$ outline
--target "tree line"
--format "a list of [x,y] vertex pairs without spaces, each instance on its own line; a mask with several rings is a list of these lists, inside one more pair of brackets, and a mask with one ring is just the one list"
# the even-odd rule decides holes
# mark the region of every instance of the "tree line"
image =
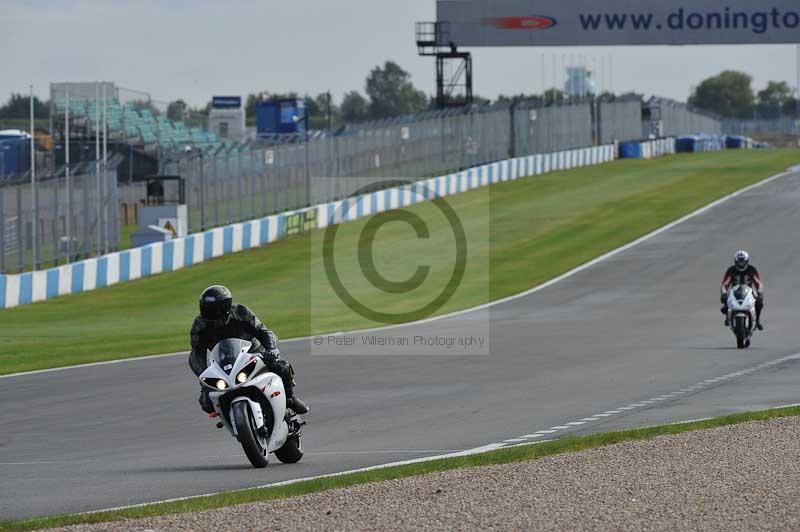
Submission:
[[[4,105],[0,106],[0,119],[22,119],[29,118],[30,114],[30,96],[16,93],[12,93],[9,99]],[[35,117],[44,117],[48,116],[49,110],[49,102],[40,100],[38,97],[34,96],[34,113]]]
[[[349,91],[337,104],[328,92],[318,94],[314,96],[308,94],[301,96],[296,92],[276,93],[267,90],[250,93],[245,99],[246,114],[249,120],[254,120],[256,104],[262,99],[302,97],[309,111],[311,129],[337,127],[343,123],[382,119],[399,115],[424,111],[430,107],[432,101],[425,93],[414,86],[409,73],[393,61],[386,61],[384,65],[373,67],[365,81],[365,92]],[[200,108],[189,106],[183,98],[169,103],[166,109],[167,116],[172,120],[184,120],[193,122],[208,114],[211,108],[211,102]],[[0,118],[9,118],[21,119],[29,116],[29,96],[13,93],[7,102],[0,106]],[[47,117],[49,103],[34,96],[35,115],[39,117]],[[137,108],[149,108],[156,114],[157,109],[147,102],[134,102]]]
[[688,102],[693,107],[715,113],[725,118],[760,119],[773,119],[785,116],[798,117],[798,102],[793,90],[785,81],[769,81],[765,88],[756,92],[752,86],[753,80],[750,75],[739,71],[724,71],[703,81],[691,92]]
[[[248,123],[254,123],[257,103],[263,100],[291,98],[303,98],[309,114],[309,125],[311,129],[335,129],[346,123],[361,122],[420,112],[431,107],[431,99],[423,91],[416,88],[411,80],[411,75],[396,63],[392,61],[386,61],[384,65],[374,67],[366,78],[364,94],[355,90],[347,92],[339,102],[334,101],[329,91],[314,95],[307,94],[300,96],[297,92],[279,93],[266,90],[249,93],[245,99],[244,105]],[[192,115],[207,115],[211,108],[211,101],[201,108],[190,108],[183,99],[169,103],[167,110],[169,119],[180,120]]]
[[[302,98],[308,110],[311,129],[337,129],[344,124],[383,119],[423,111],[433,106],[432,98],[414,86],[409,73],[394,61],[387,61],[381,66],[375,66],[367,75],[363,94],[358,90],[349,91],[337,103],[328,92],[300,96],[297,92],[275,93],[266,90],[249,93],[245,99],[245,109],[248,123],[254,123],[257,103],[263,99],[282,98]],[[798,117],[797,100],[791,87],[785,82],[770,81],[763,90],[755,91],[752,86],[753,78],[744,72],[726,71],[702,81],[691,93],[688,102],[694,107],[731,118],[757,118],[772,119],[782,116]],[[192,108],[182,98],[169,103],[165,112],[171,120],[182,120],[195,126],[204,123],[211,106],[211,101],[201,108]],[[561,89],[551,88],[543,94],[499,95],[495,102],[499,104],[509,104],[521,101],[544,104],[564,103],[570,99]],[[29,96],[12,92],[8,101],[0,107],[0,119],[23,119],[29,116]],[[47,117],[49,102],[34,97],[35,117]],[[489,103],[488,99],[475,95],[475,104]],[[153,107],[146,102],[135,102],[138,107]],[[604,93],[600,98],[612,96]]]

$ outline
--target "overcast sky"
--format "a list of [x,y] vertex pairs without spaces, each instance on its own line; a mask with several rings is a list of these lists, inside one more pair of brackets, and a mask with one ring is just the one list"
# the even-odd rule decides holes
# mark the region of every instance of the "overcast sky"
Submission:
[[[27,92],[30,83],[40,97],[48,97],[48,82],[108,80],[125,87],[146,91],[156,100],[186,99],[193,105],[203,105],[212,95],[243,94],[257,91],[315,93],[331,90],[337,100],[347,90],[364,90],[364,79],[371,68],[391,58],[411,73],[415,84],[430,94],[435,92],[433,58],[418,57],[414,39],[414,21],[435,19],[435,0],[302,0],[280,1],[138,0],[0,0],[0,49],[4,50],[0,73],[0,100],[12,92]],[[692,85],[725,69],[739,69],[752,74],[758,90],[769,80],[784,80],[796,87],[795,47],[784,46],[543,48],[473,49],[475,93],[492,99],[501,93],[540,92],[542,84],[542,63],[544,54],[546,86],[553,86],[554,57],[560,86],[563,82],[562,61],[582,55],[593,59],[599,84],[606,88],[612,84],[609,66],[613,62],[613,89],[618,92],[633,91],[685,100]]]

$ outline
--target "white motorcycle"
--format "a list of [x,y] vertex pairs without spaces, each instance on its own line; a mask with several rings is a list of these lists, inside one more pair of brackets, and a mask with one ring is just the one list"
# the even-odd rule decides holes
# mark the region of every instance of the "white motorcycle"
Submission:
[[736,337],[738,349],[750,347],[751,339],[755,329],[756,317],[756,299],[755,294],[752,288],[745,284],[738,284],[729,289],[727,301],[728,315],[727,315],[731,330]]
[[291,410],[286,408],[286,397],[284,385],[280,377],[268,371],[262,359],[258,354],[250,353],[252,343],[239,339],[225,339],[218,343],[208,355],[208,367],[199,377],[201,384],[209,389],[209,396],[216,411],[210,416],[218,418],[217,428],[225,427],[238,439],[247,457],[255,468],[264,468],[268,463],[268,454],[272,452],[282,463],[296,463],[302,458],[301,427],[306,423]]

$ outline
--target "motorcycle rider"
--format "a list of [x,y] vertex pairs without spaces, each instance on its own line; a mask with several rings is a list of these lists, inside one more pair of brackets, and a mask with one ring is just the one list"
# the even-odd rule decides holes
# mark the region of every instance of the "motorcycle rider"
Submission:
[[734,265],[727,269],[724,275],[721,287],[720,301],[723,305],[721,310],[725,317],[725,326],[729,326],[727,300],[729,288],[733,285],[740,284],[746,284],[755,290],[756,294],[756,327],[759,331],[763,331],[764,327],[761,319],[761,315],[764,304],[764,284],[761,279],[758,270],[750,262],[750,256],[748,252],[743,250],[736,251],[734,259]]
[[[287,407],[299,414],[308,413],[308,408],[294,393],[294,372],[291,364],[280,357],[277,336],[259,320],[257,316],[246,306],[233,303],[231,292],[225,286],[213,285],[203,291],[199,300],[200,313],[194,320],[190,334],[191,345],[192,349],[188,360],[190,368],[198,377],[207,367],[207,350],[211,350],[220,341],[230,338],[242,339],[252,343],[251,352],[260,354],[268,370],[280,376],[285,386]],[[204,412],[211,413],[215,411],[205,387],[201,387],[199,402]]]

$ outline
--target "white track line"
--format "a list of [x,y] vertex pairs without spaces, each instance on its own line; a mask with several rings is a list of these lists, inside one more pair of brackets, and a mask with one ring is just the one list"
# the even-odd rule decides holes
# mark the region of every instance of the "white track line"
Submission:
[[98,362],[44,369],[10,374],[0,375],[0,379],[10,378],[29,375],[68,370],[97,366],[109,365],[123,363],[156,359],[181,355],[188,356],[189,352],[178,352],[137,357]]
[[[442,459],[487,453],[502,448],[510,448],[541,444],[553,441],[549,439],[533,442],[517,443],[512,445],[492,444],[469,450],[428,457],[407,460],[333,473],[288,480],[269,484],[234,490],[182,497],[123,506],[77,513],[69,515],[86,515],[134,508],[157,504],[175,502],[208,497],[225,493],[233,493],[257,489],[284,486],[317,479],[329,478],[405,465],[413,464]],[[668,424],[676,425],[705,420],[709,418],[702,418],[698,420],[690,420],[674,422]],[[776,409],[800,406],[800,403],[772,407]],[[525,436],[521,438],[537,438],[543,435],[537,433]]]
[[[336,477],[351,474],[383,469],[398,466],[408,465],[442,459],[467,456],[485,453],[500,449],[545,443],[554,440],[527,441],[557,432],[549,429],[507,440],[501,443],[491,444],[467,450],[394,462],[339,472],[294,479],[248,488],[168,499],[137,504],[78,513],[72,515],[83,515],[134,508],[156,504],[182,501],[190,499],[209,497],[223,493],[233,493],[256,489],[284,486],[306,481]],[[781,362],[800,358],[800,353],[776,359],[767,364],[774,365]],[[800,406],[800,403],[773,407],[777,408],[784,408]],[[678,424],[691,422],[692,420],[673,423]],[[593,417],[602,415],[598,414]]]
[[506,440],[502,443],[515,442],[538,437],[543,434],[553,434],[560,431],[581,427],[589,422],[621,414],[628,414],[635,410],[647,407],[654,403],[678,398],[689,390],[699,390],[705,388],[709,388],[713,385],[726,382],[732,378],[745,375],[760,369],[765,369],[784,362],[800,359],[800,353],[795,353],[766,362],[725,376],[712,379],[708,379],[687,388],[637,403],[635,403],[612,410],[576,421],[567,422],[562,425],[552,427],[548,429]]
[[[791,172],[783,172],[721,198],[632,242],[603,255],[541,285],[519,294],[472,308],[399,326],[404,326],[428,322],[486,308],[529,295],[570,277],[617,254],[654,237],[688,220],[697,216],[726,201],[785,176],[791,175]],[[454,457],[459,457],[485,453],[505,447],[505,443],[495,443],[469,450],[419,458],[373,466],[340,472],[294,479],[255,487],[260,488],[274,487],[295,484],[303,481],[334,477],[357,473]],[[55,368],[0,376],[0,379],[72,368],[124,362],[186,354],[186,352],[157,355],[59,368]],[[207,494],[190,496],[86,512],[74,515],[80,515],[133,508],[152,504],[173,502],[196,498],[213,496],[224,492],[216,492]],[[536,438],[548,434],[556,432],[556,430],[541,430],[536,433],[516,438],[520,440]],[[800,353],[772,361],[766,365],[772,365],[795,358],[800,358]],[[590,417],[609,416],[613,414],[619,414],[621,410],[611,410],[600,414],[596,414]],[[550,439],[537,442],[520,443],[513,446],[545,443]],[[246,488],[240,490],[226,491],[226,493],[249,490],[255,488]],[[751,369],[740,372],[744,374],[755,370]],[[291,340],[293,341],[310,338],[305,337]],[[394,328],[398,326],[391,326],[380,329]]]
[[352,455],[385,454],[414,454],[449,453],[462,452],[463,449],[459,450],[451,449],[452,450],[442,449],[428,449],[426,450],[390,450],[368,451],[320,451],[310,452],[304,451],[304,455]]
[[0,462],[0,466],[26,465],[33,465],[46,464],[44,465],[59,463],[65,463],[65,461],[57,460],[51,461],[34,461],[12,462]]
[[[234,490],[229,490],[205,494],[188,496],[117,507],[78,513],[71,515],[82,515],[121,510],[157,504],[183,501],[191,499],[210,497],[224,493],[228,494],[257,489],[276,487],[290,485],[301,482],[326,478],[330,478],[399,466],[408,465],[449,458],[462,457],[489,452],[504,447],[502,444],[491,444],[478,448],[439,455],[406,460],[332,473],[287,480],[273,483]],[[522,445],[532,445],[529,442]]]
[[[344,334],[357,334],[367,332],[374,332],[429,323],[481,310],[522,298],[543,290],[653,238],[683,223],[707,212],[715,207],[741,195],[779,179],[796,173],[790,169],[743,188],[714,201],[635,240],[612,250],[550,280],[520,293],[473,307],[408,323],[351,331]],[[97,365],[104,365],[160,358],[181,355],[187,355],[188,351],[129,358],[70,366],[0,375],[0,379],[10,378],[27,375],[56,371],[60,371]],[[320,335],[313,335],[289,339],[282,341],[286,343],[306,340]],[[321,335],[342,333],[320,333]]]

